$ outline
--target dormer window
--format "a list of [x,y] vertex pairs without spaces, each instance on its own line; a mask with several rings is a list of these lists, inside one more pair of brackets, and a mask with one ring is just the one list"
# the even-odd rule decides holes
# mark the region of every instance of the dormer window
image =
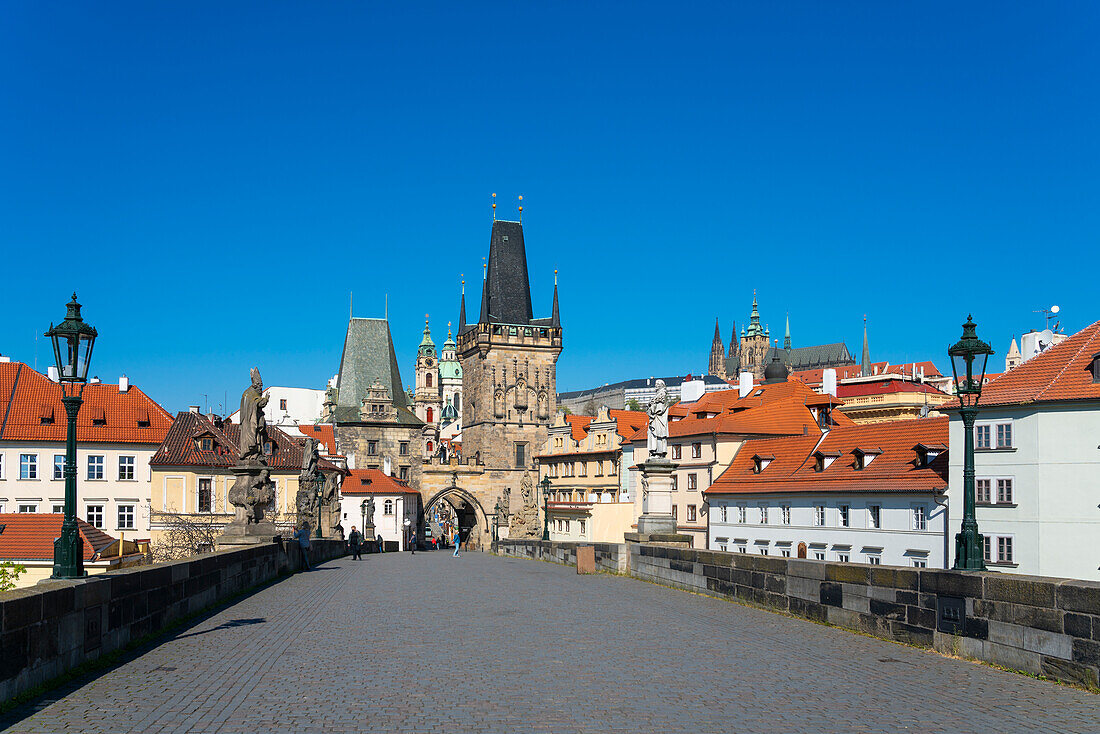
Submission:
[[927,445],[925,444],[919,444],[913,448],[917,455],[917,464],[918,468],[927,468],[942,452],[946,450],[946,446],[942,444]]
[[269,456],[273,454],[273,443],[270,441],[264,441],[263,451],[264,455]]
[[1100,383],[1100,353],[1098,353],[1093,355],[1090,365],[1090,370],[1093,383]]
[[202,437],[199,442],[201,451],[212,451],[214,447],[214,442],[212,438],[208,437]]
[[753,456],[753,473],[758,474],[768,467],[769,464],[774,460],[774,456],[763,456],[758,454]]
[[102,408],[99,408],[94,411],[92,415],[92,424],[95,426],[106,426],[107,422],[105,412]]
[[42,425],[52,425],[54,422],[54,409],[52,405],[48,404],[42,404],[39,411],[40,423]]
[[818,451],[814,453],[815,460],[814,469],[815,472],[820,472],[829,467],[839,456],[839,452],[826,452]]
[[147,428],[151,426],[151,420],[148,411],[142,411],[138,413],[137,420],[137,426],[140,428]]
[[869,466],[876,457],[881,453],[881,449],[864,449],[858,448],[853,451],[854,457],[854,462],[853,466],[856,471],[860,471]]

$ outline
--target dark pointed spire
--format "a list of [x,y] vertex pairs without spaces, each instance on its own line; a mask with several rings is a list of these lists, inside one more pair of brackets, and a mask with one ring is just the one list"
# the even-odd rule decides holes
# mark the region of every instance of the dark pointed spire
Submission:
[[552,310],[551,322],[551,326],[556,327],[560,327],[560,321],[558,295],[558,272],[555,268],[554,275],[554,286]]
[[786,325],[784,341],[784,348],[787,352],[791,350],[791,340],[789,318],[789,311],[786,317]]
[[523,325],[530,324],[533,318],[522,224],[518,222],[495,220],[492,227],[489,255],[483,287],[482,322]]
[[867,327],[867,318],[865,314],[864,319],[864,326],[863,345],[861,365],[861,376],[867,376],[871,374],[871,363],[869,351],[869,347]]
[[481,308],[480,310],[479,323],[489,323],[489,304],[488,281],[488,267],[487,263],[483,261],[483,282]]
[[465,289],[465,282],[464,277],[462,279],[460,309],[458,332],[460,334],[464,331],[466,323]]

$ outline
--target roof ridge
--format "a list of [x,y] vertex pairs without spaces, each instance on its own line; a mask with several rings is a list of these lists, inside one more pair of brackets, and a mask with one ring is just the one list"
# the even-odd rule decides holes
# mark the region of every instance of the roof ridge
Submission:
[[12,405],[15,399],[15,395],[22,371],[25,364],[20,362],[16,372],[16,375],[13,381],[12,389],[9,398],[8,404],[6,408],[2,426],[0,426],[0,439],[2,439],[7,426],[8,421]]
[[[1083,342],[1080,348],[1069,357],[1058,374],[1036,393],[1034,400],[1040,399],[1046,391],[1050,389],[1062,376],[1079,355],[1084,351],[1085,347],[1092,343],[1100,334],[1100,328],[1093,332],[1091,336]],[[1100,325],[1100,320],[1084,328],[1082,332]],[[1055,349],[1058,345],[1054,345],[1051,349]]]

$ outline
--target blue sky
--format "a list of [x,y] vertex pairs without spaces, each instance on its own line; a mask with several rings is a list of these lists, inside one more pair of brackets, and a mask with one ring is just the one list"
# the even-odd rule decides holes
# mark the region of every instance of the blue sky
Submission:
[[536,4],[16,2],[6,3],[0,31],[0,236],[6,268],[0,353],[34,362],[36,342],[75,287],[99,335],[92,370],[106,380],[124,373],[172,411],[192,403],[235,404],[255,363],[268,384],[320,387],[337,370],[352,290],[356,316],[382,316],[386,293],[406,383],[426,312],[439,342],[457,311],[460,272],[467,274],[470,308],[476,311],[490,228],[489,194],[496,191],[504,219],[521,193],[535,311],[548,315],[554,267],[559,268],[565,350],[558,365],[559,390],[630,378],[704,370],[716,315],[727,340],[731,321],[746,321],[754,287],[775,337],[789,310],[795,346],[843,340],[857,354],[867,313],[873,359],[934,360],[946,370],[945,352],[969,311],[1002,358],[1011,336],[1044,323],[1033,311],[1057,302],[1070,332],[1095,321],[1100,130],[1100,9],[1095,3],[734,3]]

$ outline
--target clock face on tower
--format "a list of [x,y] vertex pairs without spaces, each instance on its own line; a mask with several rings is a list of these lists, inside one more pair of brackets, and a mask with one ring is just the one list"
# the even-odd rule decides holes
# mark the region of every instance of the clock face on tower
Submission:
[[426,359],[426,366],[428,367],[432,367],[434,362],[434,360],[430,358]]

